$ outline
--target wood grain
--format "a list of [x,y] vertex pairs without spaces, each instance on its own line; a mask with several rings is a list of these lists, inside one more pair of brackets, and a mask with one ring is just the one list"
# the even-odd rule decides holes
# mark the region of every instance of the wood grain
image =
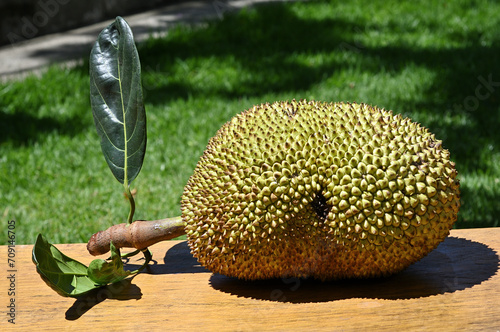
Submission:
[[[388,278],[326,282],[293,279],[247,282],[212,274],[200,266],[190,255],[186,242],[168,241],[151,247],[155,261],[149,272],[141,273],[132,279],[100,290],[84,298],[76,299],[61,297],[49,288],[38,275],[31,260],[32,245],[16,246],[16,330],[89,330],[95,328],[108,331],[121,330],[201,330],[205,331],[304,330],[351,331],[368,330],[384,331],[407,330],[451,331],[470,330],[486,330],[495,331],[500,329],[500,278],[499,274],[500,228],[453,230],[450,236],[432,253],[400,274]],[[65,244],[56,246],[65,254],[87,264],[93,259],[85,250],[85,244]],[[1,330],[13,330],[6,314],[9,298],[5,296],[9,287],[6,271],[0,279],[0,291],[2,295],[2,311]],[[4,261],[2,270],[7,271],[7,246],[2,246]],[[129,268],[135,268],[140,262],[128,263]]]

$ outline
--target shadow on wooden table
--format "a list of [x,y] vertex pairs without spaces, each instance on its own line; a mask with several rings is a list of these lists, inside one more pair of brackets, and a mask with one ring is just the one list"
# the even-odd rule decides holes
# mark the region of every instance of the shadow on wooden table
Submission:
[[[294,278],[259,281],[245,281],[216,274],[212,274],[209,280],[210,284],[214,289],[237,296],[262,300],[296,303],[323,302],[354,298],[388,299],[392,300],[418,298],[464,290],[487,280],[498,271],[500,260],[494,250],[481,243],[455,237],[448,237],[436,250],[404,271],[391,277],[360,280],[346,280],[326,282]],[[66,320],[76,320],[92,308],[107,299],[121,300],[142,299],[141,289],[132,283],[132,278],[97,290],[75,301],[66,313]],[[157,274],[196,273],[209,273],[191,255],[186,241],[175,245],[167,251],[161,264],[157,261],[153,262],[145,273]],[[126,264],[128,269],[137,269],[139,265]]]
[[[124,280],[118,283],[109,285],[105,287],[97,289],[84,296],[77,298],[73,304],[66,312],[66,320],[74,320],[78,319],[95,306],[104,301],[109,299],[114,300],[137,300],[142,298],[142,293],[140,288],[131,282],[135,276]],[[146,273],[161,275],[159,274],[185,273],[208,272],[191,255],[186,240],[174,246],[168,250],[164,259],[164,264],[160,264],[153,256],[153,261],[149,264],[146,270],[139,274]],[[143,258],[141,258],[133,264],[126,262],[125,268],[128,270],[136,270],[141,266]]]
[[66,312],[65,316],[67,320],[74,320],[78,319],[95,306],[100,303],[108,299],[121,300],[142,299],[142,293],[140,288],[132,283],[133,277],[114,284],[112,284],[95,290],[84,296],[77,298],[73,304]]
[[289,302],[294,303],[323,302],[354,298],[388,299],[392,300],[418,298],[464,290],[487,280],[495,274],[499,267],[499,258],[494,250],[483,244],[461,238],[449,237],[427,256],[400,273],[386,278],[360,279],[323,282],[315,280],[293,278],[262,281],[244,281],[216,274],[212,275],[210,282],[213,288],[228,293],[238,296],[263,300]]
[[[78,319],[95,306],[107,299],[116,300],[129,300],[133,299],[137,300],[142,298],[142,293],[140,288],[132,283],[133,278],[126,279],[118,283],[109,285],[105,287],[97,289],[84,296],[78,298],[66,312],[66,320],[74,320]],[[210,272],[202,267],[192,255],[186,241],[184,241],[174,246],[168,250],[164,258],[164,264],[160,264],[153,256],[153,261],[148,265],[147,269],[139,274],[148,273],[158,275],[164,274]],[[127,261],[125,267],[128,270],[136,270],[142,265],[143,258],[133,262],[141,264],[134,264]]]

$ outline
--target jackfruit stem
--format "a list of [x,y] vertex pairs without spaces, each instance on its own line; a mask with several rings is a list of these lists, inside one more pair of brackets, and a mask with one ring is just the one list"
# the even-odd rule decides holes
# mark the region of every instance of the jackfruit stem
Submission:
[[101,255],[109,252],[111,240],[116,248],[134,248],[142,250],[158,242],[172,239],[185,234],[184,225],[181,216],[157,220],[150,221],[142,220],[137,220],[130,224],[124,223],[115,225],[103,231],[93,234],[87,244],[87,249],[92,256]]

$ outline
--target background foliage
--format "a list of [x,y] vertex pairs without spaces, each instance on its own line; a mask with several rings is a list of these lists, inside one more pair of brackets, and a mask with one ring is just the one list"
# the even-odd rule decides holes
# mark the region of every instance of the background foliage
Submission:
[[[196,27],[180,26],[172,29],[166,37],[148,40],[139,45],[148,123],[148,148],[142,172],[133,185],[138,189],[136,219],[155,219],[179,215],[182,191],[208,140],[220,126],[234,115],[256,104],[294,98],[364,102],[393,110],[429,127],[450,151],[460,174],[463,203],[456,228],[500,226],[500,65],[500,4],[495,1],[387,1],[357,0],[346,1],[282,2],[259,6]],[[90,108],[88,66],[86,62],[74,68],[51,67],[41,76],[0,84],[0,215],[5,222],[11,218],[17,221],[17,243],[34,243],[37,233],[43,232],[51,242],[86,242],[92,233],[127,219],[127,203],[120,193],[121,187],[112,177],[101,154]]]

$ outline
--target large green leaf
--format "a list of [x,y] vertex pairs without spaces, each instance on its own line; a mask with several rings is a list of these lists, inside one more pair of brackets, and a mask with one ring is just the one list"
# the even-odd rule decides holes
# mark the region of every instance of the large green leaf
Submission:
[[90,57],[90,96],[94,120],[101,142],[102,151],[109,166],[116,179],[125,185],[129,185],[138,174],[142,166],[146,147],[146,118],[143,100],[140,63],[132,32],[130,28],[123,18],[117,17],[115,21],[102,31],[92,49]]
[[32,259],[36,266],[37,271],[45,282],[60,295],[74,297],[83,295],[101,286],[96,284],[92,279],[88,277],[87,270],[87,266],[75,260],[68,257],[62,253],[45,239],[40,233],[33,248]]

